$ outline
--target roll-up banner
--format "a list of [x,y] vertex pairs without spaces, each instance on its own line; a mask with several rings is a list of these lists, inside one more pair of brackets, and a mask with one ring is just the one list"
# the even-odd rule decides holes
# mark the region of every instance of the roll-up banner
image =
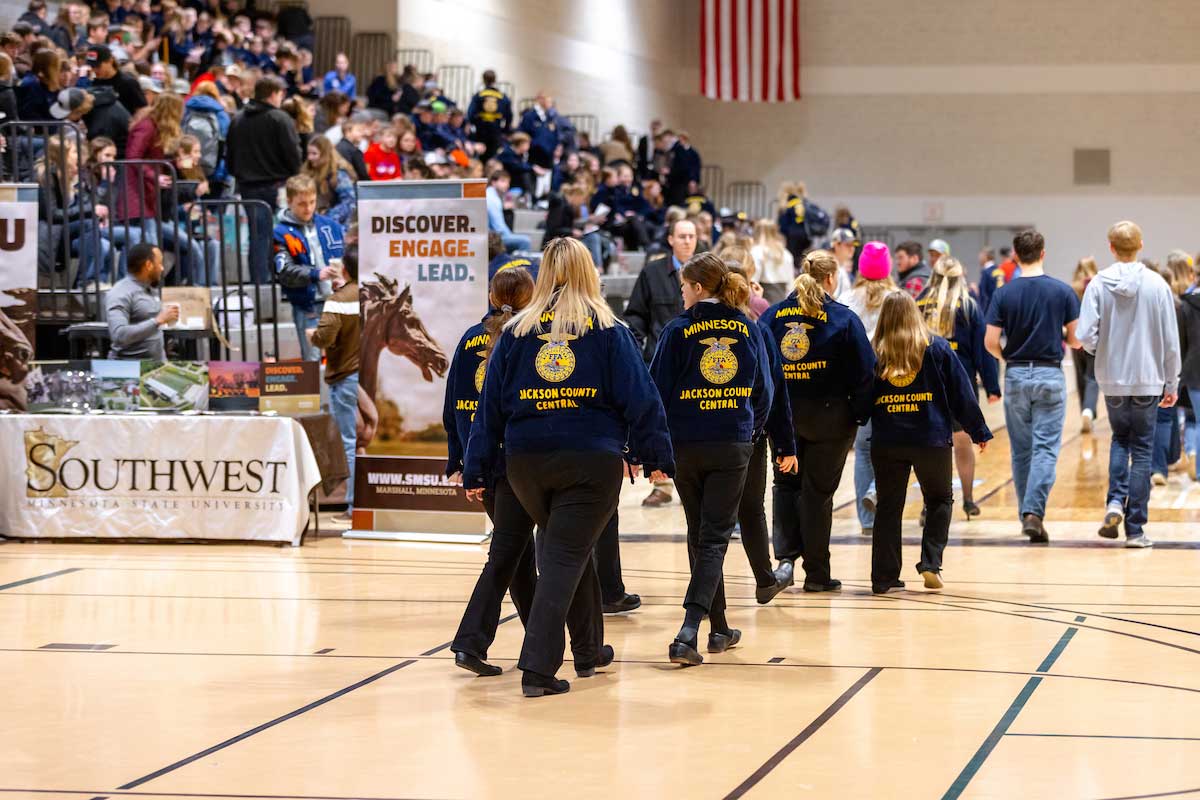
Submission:
[[359,259],[362,330],[360,357],[360,429],[355,470],[355,495],[352,538],[381,538],[411,541],[483,541],[488,521],[479,504],[468,502],[462,489],[446,480],[447,436],[441,421],[450,359],[463,332],[481,319],[487,308],[487,243],[486,182],[481,180],[443,180],[358,183]]
[[35,322],[37,299],[38,220],[38,186],[22,184],[0,184],[0,410],[24,412],[28,410],[27,395],[24,383],[35,356]]

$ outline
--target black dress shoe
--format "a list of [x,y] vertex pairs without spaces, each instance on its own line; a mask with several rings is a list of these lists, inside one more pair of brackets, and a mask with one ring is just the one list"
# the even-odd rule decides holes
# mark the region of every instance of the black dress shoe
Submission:
[[601,648],[599,661],[594,666],[586,666],[576,665],[576,673],[579,678],[586,678],[594,676],[598,668],[602,668],[611,665],[615,658],[615,653],[614,648],[610,645],[605,645]]
[[779,566],[773,571],[777,582],[782,582],[785,588],[794,585],[794,567],[793,562],[785,560],[780,562]]
[[756,599],[759,604],[767,604],[789,585],[783,582],[776,576],[776,581],[772,585],[764,587],[756,587]]
[[684,666],[696,666],[703,663],[703,658],[697,650],[691,645],[678,639],[673,641],[669,648],[669,657],[671,662],[677,664]]
[[840,590],[842,586],[842,581],[832,578],[825,581],[805,580],[803,587],[804,592],[812,593],[834,591]]
[[710,633],[708,639],[707,649],[709,653],[721,653],[735,646],[740,642],[741,632],[739,629],[731,629],[726,633]]
[[872,593],[878,595],[885,594],[891,591],[905,588],[905,583],[901,580],[897,579],[890,582],[880,584],[872,583]]
[[477,657],[463,652],[455,652],[455,665],[460,668],[474,673],[479,676],[484,677],[492,677],[501,675],[503,671],[501,667],[492,665]]
[[981,509],[977,504],[972,501],[964,501],[963,506],[964,513],[968,519],[981,515]]
[[1041,518],[1034,514],[1026,514],[1023,518],[1022,530],[1023,534],[1029,537],[1031,543],[1038,544],[1044,544],[1049,542],[1049,537],[1043,526]]
[[607,603],[603,604],[602,609],[603,614],[616,614],[623,613],[635,610],[641,607],[642,603],[640,596],[636,594],[628,594],[628,593],[614,603]]
[[568,692],[570,688],[569,682],[525,670],[522,677],[522,691],[524,696],[530,698],[561,694]]

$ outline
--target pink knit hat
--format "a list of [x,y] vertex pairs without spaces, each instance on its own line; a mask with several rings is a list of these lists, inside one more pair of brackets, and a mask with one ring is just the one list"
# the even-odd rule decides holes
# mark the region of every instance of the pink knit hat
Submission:
[[860,275],[867,280],[883,280],[891,274],[892,266],[891,254],[886,244],[876,241],[871,241],[864,244],[859,260],[858,266]]

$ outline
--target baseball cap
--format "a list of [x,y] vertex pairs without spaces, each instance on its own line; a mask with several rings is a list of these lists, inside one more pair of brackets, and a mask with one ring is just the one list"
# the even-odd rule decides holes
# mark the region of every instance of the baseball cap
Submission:
[[89,67],[95,67],[103,63],[114,60],[113,54],[110,48],[105,45],[94,45],[87,50],[86,60]]
[[138,79],[139,87],[145,92],[151,92],[157,94],[162,94],[165,90],[162,82],[149,76],[142,75]]
[[943,255],[950,255],[950,246],[945,240],[939,239],[934,239],[929,243],[928,248],[929,251],[937,252]]
[[71,113],[83,106],[87,98],[87,92],[78,88],[69,88],[59,92],[56,99],[50,110],[51,116],[58,120],[66,119]]
[[225,74],[227,78],[234,78],[241,79],[243,76],[243,71],[241,67],[235,63],[225,68]]
[[447,111],[448,107],[445,102],[438,100],[432,101],[431,107],[432,111],[436,114],[444,113]]
[[437,165],[445,165],[449,163],[444,153],[435,150],[427,153],[424,158],[425,163],[430,166]]
[[831,243],[836,244],[847,244],[854,243],[856,238],[854,232],[848,228],[843,227],[835,229],[831,237]]
[[873,281],[886,279],[891,273],[892,267],[891,254],[886,244],[876,241],[870,241],[865,243],[859,258],[858,268],[860,274],[864,279]]

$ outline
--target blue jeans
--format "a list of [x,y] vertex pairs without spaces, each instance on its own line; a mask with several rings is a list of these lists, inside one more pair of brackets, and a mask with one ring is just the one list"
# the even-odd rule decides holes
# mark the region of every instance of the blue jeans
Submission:
[[71,254],[76,257],[83,257],[86,250],[86,263],[80,263],[75,282],[77,287],[97,279],[108,281],[107,268],[109,263],[111,244],[102,231],[97,230],[94,222],[88,221],[82,225],[78,236],[71,241]]
[[292,305],[292,314],[299,342],[301,359],[305,361],[318,361],[320,357],[319,351],[313,346],[305,334],[305,330],[317,328],[323,308],[323,303],[318,302],[311,311]]
[[1188,386],[1186,389],[1189,393],[1192,404],[1193,414],[1196,421],[1188,424],[1188,430],[1190,434],[1185,443],[1188,452],[1195,454],[1200,448],[1200,388],[1194,389]]
[[354,474],[355,464],[359,375],[355,373],[338,382],[330,384],[330,409],[339,429],[349,469],[346,497],[348,505],[352,510],[354,494]]
[[1011,447],[1011,462],[1020,515],[1032,514],[1044,519],[1047,500],[1056,478],[1057,456],[1060,448],[1066,409],[1066,393],[1065,376],[1059,367],[1021,365],[1006,367],[1004,409]]
[[506,252],[511,253],[519,250],[523,251],[527,251],[531,249],[531,240],[529,236],[515,233],[502,233],[501,236]]
[[1168,475],[1170,465],[1179,459],[1181,446],[1181,441],[1178,414],[1180,409],[1173,408],[1158,408],[1156,418],[1151,468],[1152,474]]
[[870,491],[875,491],[875,478],[871,458],[871,449],[870,440],[872,427],[869,421],[866,426],[859,427],[854,444],[855,461],[854,466],[854,479],[857,513],[861,528],[865,529],[874,527],[875,516],[874,512],[869,511],[863,507],[863,497]]
[[1109,467],[1109,485],[1106,504],[1120,504],[1123,509],[1127,538],[1141,536],[1148,517],[1148,504],[1151,486],[1151,464],[1157,423],[1159,398],[1151,396],[1106,396],[1105,400],[1112,433]]

